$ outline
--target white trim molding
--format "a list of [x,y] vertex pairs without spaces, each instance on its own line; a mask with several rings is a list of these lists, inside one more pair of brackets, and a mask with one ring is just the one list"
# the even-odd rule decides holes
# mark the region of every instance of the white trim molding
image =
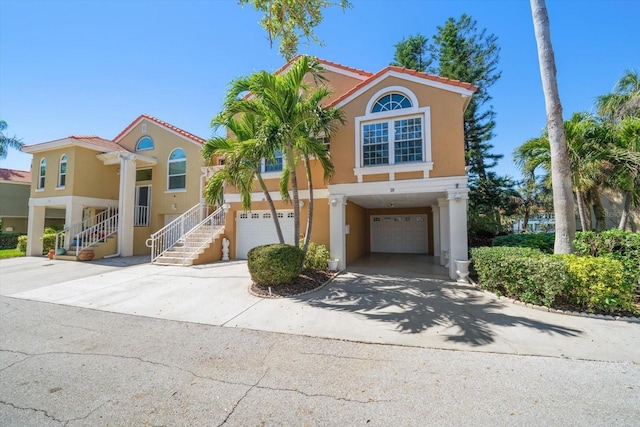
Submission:
[[[238,203],[241,201],[239,193],[228,193],[224,195],[224,203]],[[314,200],[319,199],[327,199],[329,196],[329,189],[314,189],[313,193],[314,195]],[[251,195],[251,201],[265,201],[266,199],[263,192],[253,192]],[[301,201],[309,199],[309,190],[299,190],[299,197]],[[270,192],[272,200],[277,201],[281,201],[283,200],[279,192]],[[291,201],[294,201],[292,196],[290,193]]]

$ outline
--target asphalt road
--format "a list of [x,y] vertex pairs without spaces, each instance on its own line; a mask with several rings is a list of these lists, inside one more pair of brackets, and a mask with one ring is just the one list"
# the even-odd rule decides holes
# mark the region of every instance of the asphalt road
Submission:
[[519,425],[552,426],[640,426],[640,359],[629,362],[609,362],[542,356],[530,356],[359,343],[126,315],[32,301],[0,297],[0,426],[332,426]]

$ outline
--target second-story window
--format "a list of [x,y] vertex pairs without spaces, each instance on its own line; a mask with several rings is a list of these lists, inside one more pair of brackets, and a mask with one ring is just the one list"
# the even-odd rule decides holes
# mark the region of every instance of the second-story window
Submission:
[[67,156],[63,155],[60,160],[59,166],[58,183],[58,188],[64,188],[66,184],[67,164]]
[[46,165],[46,159],[42,158],[40,162],[38,178],[37,189],[44,189],[45,185]]
[[186,155],[184,149],[179,148],[172,151],[169,157],[168,164],[168,190],[180,190],[186,188]]
[[142,136],[138,141],[136,145],[136,151],[150,150],[154,149],[154,143],[152,138],[148,136]]
[[267,173],[268,172],[278,172],[283,170],[283,156],[281,151],[277,150],[272,160],[266,160],[268,159],[263,160],[263,172]]

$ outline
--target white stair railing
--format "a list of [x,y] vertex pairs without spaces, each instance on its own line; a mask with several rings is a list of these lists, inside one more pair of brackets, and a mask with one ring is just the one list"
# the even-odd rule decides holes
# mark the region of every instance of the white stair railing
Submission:
[[107,218],[91,227],[84,230],[73,237],[77,239],[76,248],[76,256],[78,256],[81,251],[94,245],[99,242],[104,242],[110,236],[117,233],[118,229],[119,214],[115,212],[115,214]]
[[[184,235],[183,239],[181,239],[183,243],[182,250],[182,266],[186,265],[188,259],[190,259],[211,241],[215,236],[221,232],[225,223],[225,212],[223,208],[219,208]],[[203,233],[206,236],[203,238]],[[207,232],[211,234],[206,235]]]
[[208,211],[208,206],[202,204],[198,204],[193,207],[152,235],[146,242],[146,246],[151,248],[151,263],[166,251],[172,247],[188,232],[200,223],[203,219]]
[[[117,208],[107,208],[107,209],[91,217],[77,223],[71,225],[56,233],[55,240],[55,248],[56,250],[63,247],[67,250],[71,245],[75,246],[79,246],[72,243],[75,240],[77,244],[81,241],[77,237],[87,230],[94,228],[99,224],[102,226],[109,226],[110,235],[117,232],[118,222],[117,224],[118,217],[117,216],[118,212]],[[115,231],[112,230],[113,227]]]

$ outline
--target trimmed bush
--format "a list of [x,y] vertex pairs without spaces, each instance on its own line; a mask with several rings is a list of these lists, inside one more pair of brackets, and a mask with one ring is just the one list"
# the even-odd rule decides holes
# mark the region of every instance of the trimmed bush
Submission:
[[272,286],[290,283],[294,281],[298,276],[303,264],[303,250],[295,246],[284,244],[272,244],[252,248],[248,253],[248,260],[247,265],[253,282],[263,285]]
[[50,250],[55,249],[55,233],[53,234],[44,234],[41,239],[43,242],[43,254],[47,254]]
[[23,236],[19,236],[17,240],[16,249],[22,252],[26,252],[27,242],[27,235],[21,235]]
[[553,253],[555,237],[555,233],[525,233],[521,234],[511,234],[497,237],[492,240],[492,245],[497,246],[518,247],[535,248],[546,253]]
[[303,267],[304,269],[317,270],[326,270],[328,267],[328,262],[327,262],[330,257],[330,253],[324,245],[320,244],[316,244],[313,242],[309,242],[308,249],[304,260]]
[[0,233],[0,249],[15,249],[18,244],[18,237],[25,235],[22,233]]
[[566,297],[571,305],[590,312],[596,312],[615,313],[621,311],[634,311],[635,288],[624,279],[624,268],[622,262],[606,257],[578,256],[574,255],[560,255],[559,257],[566,262],[570,276],[570,285],[566,291]]
[[634,288],[640,287],[640,234],[615,229],[611,229],[598,233],[592,231],[578,232],[574,241],[574,246],[578,255],[588,255],[596,257],[603,257],[620,261],[624,267],[624,279],[626,283]]
[[474,271],[476,272],[480,286],[484,289],[518,299],[524,302],[551,307],[569,282],[569,276],[566,265],[562,259],[543,253],[537,249],[514,247],[481,247],[471,249]]

